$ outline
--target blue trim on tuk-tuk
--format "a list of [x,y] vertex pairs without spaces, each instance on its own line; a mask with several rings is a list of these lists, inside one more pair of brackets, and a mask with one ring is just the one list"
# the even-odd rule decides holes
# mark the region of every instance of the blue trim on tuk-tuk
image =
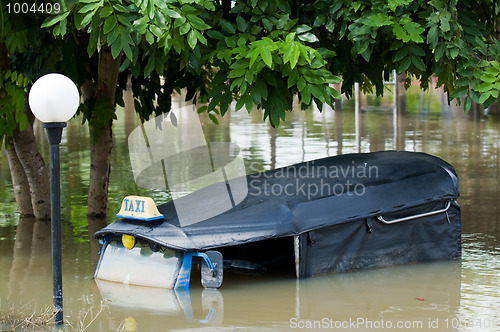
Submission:
[[189,290],[190,277],[192,265],[192,257],[198,257],[203,258],[207,265],[210,270],[215,274],[215,268],[209,257],[204,253],[196,251],[187,251],[189,252],[184,252],[182,261],[174,288],[176,290]]

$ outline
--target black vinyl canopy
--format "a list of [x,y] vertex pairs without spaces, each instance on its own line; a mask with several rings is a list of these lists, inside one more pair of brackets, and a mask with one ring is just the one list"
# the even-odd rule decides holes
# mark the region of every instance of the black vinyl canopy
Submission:
[[[341,155],[306,162],[246,176],[248,192],[243,201],[227,211],[203,221],[184,226],[180,223],[173,201],[159,205],[158,209],[165,218],[154,222],[120,219],[95,233],[96,237],[126,234],[149,240],[170,248],[184,250],[203,250],[301,234],[330,226],[382,215],[389,215],[435,202],[444,202],[458,198],[458,177],[453,167],[441,159],[424,153],[391,151]],[[205,187],[200,194],[210,196],[212,187]],[[192,209],[207,209],[211,206],[195,206]]]

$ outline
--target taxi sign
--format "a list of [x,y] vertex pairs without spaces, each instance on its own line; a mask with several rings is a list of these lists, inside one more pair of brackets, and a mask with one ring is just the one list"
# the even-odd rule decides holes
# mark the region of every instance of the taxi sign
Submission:
[[162,219],[163,215],[157,209],[156,205],[152,199],[148,197],[132,196],[126,196],[122,202],[121,209],[116,217],[120,218],[147,221]]

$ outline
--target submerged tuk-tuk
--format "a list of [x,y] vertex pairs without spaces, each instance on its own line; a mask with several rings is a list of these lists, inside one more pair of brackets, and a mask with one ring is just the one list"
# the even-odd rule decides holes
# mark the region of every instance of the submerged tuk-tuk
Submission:
[[[424,153],[386,151],[372,153],[342,155],[315,160],[246,176],[246,194],[227,211],[197,222],[186,224],[180,220],[173,201],[157,206],[150,198],[131,196],[124,199],[117,220],[95,234],[102,246],[95,277],[107,281],[172,289],[188,289],[193,264],[201,264],[201,284],[207,288],[218,288],[222,285],[224,268],[239,272],[262,273],[286,270],[300,278],[326,273],[341,272],[431,260],[456,259],[461,258],[461,233],[458,184],[458,177],[453,167],[441,159]],[[209,186],[189,195],[196,195],[192,209],[216,209],[215,205],[203,203],[203,197],[212,198],[213,187]],[[232,179],[224,183],[231,197]]]

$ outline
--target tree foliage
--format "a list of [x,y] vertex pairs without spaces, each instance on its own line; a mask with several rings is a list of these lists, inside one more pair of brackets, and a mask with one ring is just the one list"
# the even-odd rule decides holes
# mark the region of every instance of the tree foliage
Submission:
[[[124,89],[127,75],[132,74],[136,110],[143,120],[152,115],[170,110],[170,96],[173,91],[187,88],[189,98],[197,94],[203,99],[210,102],[207,108],[209,113],[224,114],[233,100],[237,101],[236,106],[237,110],[245,106],[250,111],[254,104],[265,109],[265,114],[275,126],[285,117],[285,111],[291,110],[293,96],[297,93],[302,103],[309,106],[314,100],[320,108],[324,102],[330,104],[341,95],[328,85],[340,82],[340,78],[328,71],[321,52],[307,45],[318,40],[310,31],[312,27],[298,24],[298,19],[290,19],[291,9],[286,1],[240,2],[228,10],[229,1],[197,0],[175,1],[137,0],[82,0],[64,2],[63,11],[47,19],[42,27],[51,29],[56,37],[65,37],[70,29],[84,36],[88,56],[93,57],[102,47],[110,47],[114,59],[124,53],[124,59],[119,70],[123,73],[118,94]],[[95,112],[93,104],[85,113],[88,118],[93,118],[92,114],[99,114],[100,119],[113,118],[114,110]],[[78,37],[77,45],[83,37]]]
[[0,95],[0,142],[5,135],[11,137],[15,128],[19,126],[21,130],[25,129],[28,123],[28,118],[24,108],[26,91],[34,79],[51,70],[55,70],[61,54],[61,46],[59,42],[55,41],[49,32],[39,28],[45,18],[42,13],[35,12],[28,15],[20,13],[16,14],[12,12],[12,5],[10,8],[11,12],[8,11],[5,1],[0,1]]
[[499,44],[494,33],[495,21],[499,8],[497,1],[491,0],[472,1],[444,0],[419,1],[401,0],[349,1],[341,0],[323,0],[296,2],[281,0],[241,0],[237,1],[189,0],[180,1],[138,0],[67,0],[64,12],[47,19],[43,27],[53,27],[55,35],[64,36],[70,24],[89,37],[86,46],[89,57],[106,44],[110,47],[113,57],[124,54],[121,72],[133,74],[136,109],[144,120],[154,113],[168,111],[171,91],[187,87],[189,97],[196,95],[208,103],[207,111],[224,114],[232,102],[236,101],[236,111],[244,107],[249,111],[255,106],[263,108],[272,125],[276,126],[292,108],[293,95],[306,107],[314,102],[321,108],[323,103],[331,104],[341,95],[330,86],[343,80],[342,91],[351,96],[354,82],[360,82],[366,91],[374,87],[377,94],[383,94],[383,82],[392,70],[407,74],[407,85],[412,78],[420,80],[422,88],[427,88],[430,77],[434,74],[452,99],[465,97],[465,110],[469,109],[471,101],[488,105],[497,99],[500,85],[498,64]]
[[[170,110],[170,93],[187,87],[189,97],[197,96],[208,103],[207,111],[223,115],[234,100],[238,111],[244,106],[249,111],[255,106],[265,109],[266,118],[276,127],[290,109],[294,95],[304,106],[330,104],[340,95],[330,86],[342,80],[342,92],[350,96],[355,82],[360,82],[365,92],[374,87],[377,94],[383,94],[383,82],[392,70],[407,74],[407,81],[417,78],[425,89],[433,74],[452,98],[464,98],[467,111],[472,101],[488,106],[498,98],[500,85],[499,44],[494,31],[500,4],[496,0],[460,1],[433,0],[429,1],[391,0],[360,1],[324,0],[293,2],[282,0],[183,0],[64,0],[61,12],[46,19],[42,27],[49,28],[56,37],[64,37],[69,49],[64,66],[68,72],[81,79],[84,75],[78,65],[83,48],[87,57],[99,61],[98,52],[109,46],[113,58],[123,57],[117,97],[121,95],[128,75],[132,74],[136,109],[142,119]],[[34,37],[5,31],[12,28],[12,18],[3,22],[3,39],[14,54]],[[100,119],[113,119],[114,109],[92,111],[97,105],[91,105],[85,113],[88,118],[98,113]]]
[[377,95],[383,93],[383,80],[393,68],[400,74],[407,73],[407,86],[412,78],[419,80],[422,88],[427,88],[431,75],[437,76],[439,85],[444,87],[451,99],[465,98],[464,108],[468,112],[472,101],[488,106],[497,99],[500,86],[498,64],[500,49],[495,30],[497,17],[500,9],[499,2],[495,0],[470,1],[466,0],[433,0],[429,1],[391,0],[359,1],[352,2],[341,0],[328,1],[318,0],[300,6],[301,18],[308,22],[313,22],[313,32],[319,38],[316,47],[324,47],[338,54],[328,59],[330,71],[343,76],[343,92],[351,95],[354,82],[365,83],[365,88],[375,85]]

